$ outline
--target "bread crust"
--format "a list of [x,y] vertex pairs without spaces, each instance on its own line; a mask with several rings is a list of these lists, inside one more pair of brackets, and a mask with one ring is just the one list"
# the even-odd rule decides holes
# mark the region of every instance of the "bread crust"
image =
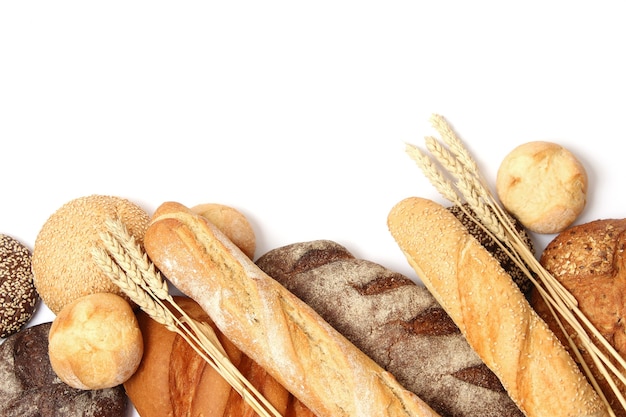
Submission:
[[259,257],[256,262],[259,267],[316,310],[321,316],[385,369],[394,374],[400,383],[423,399],[444,417],[522,417],[522,413],[508,396],[497,377],[485,366],[468,344],[456,326],[427,289],[403,275],[370,261],[355,258],[346,248],[333,241],[319,240],[296,243],[273,249]]
[[395,378],[381,368],[336,331],[308,306],[263,272],[213,225],[179,203],[166,202],[157,209],[144,238],[145,249],[154,263],[176,287],[200,304],[223,333],[243,352],[258,363],[318,416],[437,416],[435,412],[420,399],[399,385]]
[[[621,356],[626,358],[626,328],[624,324],[626,316],[626,267],[624,255],[626,244],[626,219],[599,219],[571,227],[557,235],[546,247],[541,255],[540,262],[577,300],[579,308],[602,335]],[[586,349],[581,349],[582,356],[614,410],[617,417],[626,417],[626,412],[604,376],[594,363]],[[557,336],[566,344],[566,337],[540,295],[534,290],[531,300],[532,305]],[[626,394],[626,386],[616,378],[615,383],[621,393]],[[574,334],[570,326],[564,322],[563,326],[569,334]],[[582,348],[583,342],[574,336],[573,341]],[[601,346],[600,341],[595,341],[595,336],[591,335],[596,345]]]
[[391,233],[418,276],[456,323],[470,344],[489,368],[498,376],[511,397],[528,416],[608,416],[606,407],[589,384],[563,346],[534,311],[512,280],[493,257],[473,238],[453,215],[441,205],[428,199],[412,197],[401,201],[393,207],[388,216],[388,225]]

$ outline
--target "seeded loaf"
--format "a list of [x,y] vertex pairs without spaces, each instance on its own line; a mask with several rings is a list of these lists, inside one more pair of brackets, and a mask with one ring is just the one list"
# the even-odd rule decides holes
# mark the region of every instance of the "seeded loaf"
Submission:
[[508,396],[497,377],[486,367],[464,339],[458,328],[428,291],[408,278],[373,262],[355,258],[346,248],[328,239],[291,244],[269,251],[257,260],[259,267],[316,310],[319,314],[380,365],[395,375],[406,388],[414,392],[428,403],[440,414],[447,417],[473,416],[489,417],[524,416]]
[[[626,357],[626,267],[624,255],[626,244],[626,219],[600,219],[571,227],[557,235],[545,248],[540,259],[543,266],[576,298],[580,309],[622,357]],[[606,379],[595,365],[584,348],[582,354],[615,413],[619,417],[626,417],[626,411],[611,389]],[[569,347],[565,336],[540,295],[534,290],[531,300],[535,309],[565,345]],[[616,378],[615,382],[621,393],[626,396],[626,386]],[[568,323],[563,323],[569,334],[574,334]],[[580,348],[583,343],[574,336],[574,340]]]

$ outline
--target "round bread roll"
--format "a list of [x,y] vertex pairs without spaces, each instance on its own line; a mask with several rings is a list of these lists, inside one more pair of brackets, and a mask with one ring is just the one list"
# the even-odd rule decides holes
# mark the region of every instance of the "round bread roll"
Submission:
[[586,204],[588,181],[586,172],[582,164],[570,151],[555,143],[542,141],[536,141],[523,144],[515,148],[504,158],[497,172],[496,185],[497,194],[504,207],[526,227],[531,231],[544,234],[559,233],[572,224],[581,213]]
[[47,322],[23,329],[7,338],[0,346],[0,417],[122,417],[126,415],[127,397],[121,385],[116,387],[99,390],[82,390],[70,387],[61,381],[51,367],[48,354],[48,338],[51,322]]
[[130,233],[141,243],[149,222],[149,216],[142,208],[130,201],[119,197],[99,195],[91,195],[69,201],[50,216],[37,235],[33,250],[32,265],[34,284],[42,300],[53,313],[58,314],[65,305],[78,298],[89,294],[101,292],[111,292],[125,297],[122,292],[100,269],[92,259],[92,248],[100,241],[100,234],[106,231],[105,220],[111,217],[120,219],[125,225]]
[[210,221],[228,237],[237,246],[252,260],[254,257],[256,246],[256,239],[254,231],[252,227],[245,216],[235,208],[220,204],[210,203],[196,205],[190,209]]
[[[602,219],[571,227],[559,234],[548,244],[541,255],[540,262],[577,300],[581,310],[619,354],[626,358],[626,261],[623,250],[626,245],[626,219]],[[570,349],[567,339],[537,290],[532,293],[531,304],[567,348]],[[626,412],[610,389],[608,382],[594,365],[586,350],[582,350],[583,357],[590,366],[592,372],[609,401],[617,416],[626,417]],[[626,386],[617,380],[620,391],[626,396]],[[569,335],[576,335],[565,321],[564,325]],[[578,338],[574,337],[577,346],[581,348],[582,344]]]
[[0,234],[0,339],[15,333],[24,327],[34,314],[39,297],[34,285],[31,267],[31,252],[27,247],[17,240],[7,235]]
[[94,293],[77,299],[64,307],[54,320],[50,330],[49,341],[49,356],[52,367],[62,381],[75,388],[93,390],[113,387],[122,384],[133,375],[140,363],[143,353],[143,338],[137,319],[130,304],[120,296],[110,293]]

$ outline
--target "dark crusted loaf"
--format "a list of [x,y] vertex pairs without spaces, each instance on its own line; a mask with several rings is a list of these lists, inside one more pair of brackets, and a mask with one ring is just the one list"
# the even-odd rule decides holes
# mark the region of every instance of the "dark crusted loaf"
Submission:
[[51,323],[48,322],[24,329],[8,337],[0,346],[0,417],[123,417],[126,412],[127,398],[122,386],[103,390],[78,390],[63,383],[55,374],[50,364],[48,354],[48,336]]
[[381,366],[392,373],[404,387],[414,392],[442,416],[463,416],[500,417],[523,415],[508,396],[497,378],[483,363],[467,343],[456,326],[428,291],[408,278],[372,262],[355,258],[347,249],[333,241],[321,240],[294,244],[275,249],[261,256],[256,262],[259,267],[312,307],[327,321]]

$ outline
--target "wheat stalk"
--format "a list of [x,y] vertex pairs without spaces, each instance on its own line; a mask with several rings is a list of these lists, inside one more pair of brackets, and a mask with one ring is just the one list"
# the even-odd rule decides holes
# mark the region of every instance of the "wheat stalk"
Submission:
[[[624,409],[626,409],[626,400],[616,385],[614,377],[626,384],[626,378],[620,369],[626,369],[626,362],[601,334],[578,307],[578,303],[571,293],[542,266],[526,244],[514,225],[510,216],[494,197],[480,171],[476,162],[452,128],[442,116],[434,114],[429,121],[441,137],[441,142],[433,136],[427,136],[424,143],[430,155],[413,145],[406,145],[407,152],[438,192],[446,199],[457,206],[466,202],[474,213],[466,212],[474,222],[485,230],[505,251],[509,256],[526,274],[544,299],[554,317],[566,336],[569,344],[594,388],[606,404],[610,414],[615,415],[590,370],[589,364],[585,363],[580,350],[572,338],[567,334],[561,317],[573,328],[583,348],[588,351],[595,365],[606,379]],[[592,336],[599,341],[601,348],[593,342]],[[601,347],[609,353],[607,357]]]
[[149,260],[145,252],[119,219],[107,219],[105,223],[107,231],[101,234],[101,246],[93,247],[92,254],[94,261],[107,276],[139,307],[157,322],[162,324],[169,330],[178,334],[235,389],[258,415],[266,417],[279,417],[280,413],[273,406],[241,373],[230,360],[213,329],[210,325],[193,319],[178,305],[170,294],[167,283]]

